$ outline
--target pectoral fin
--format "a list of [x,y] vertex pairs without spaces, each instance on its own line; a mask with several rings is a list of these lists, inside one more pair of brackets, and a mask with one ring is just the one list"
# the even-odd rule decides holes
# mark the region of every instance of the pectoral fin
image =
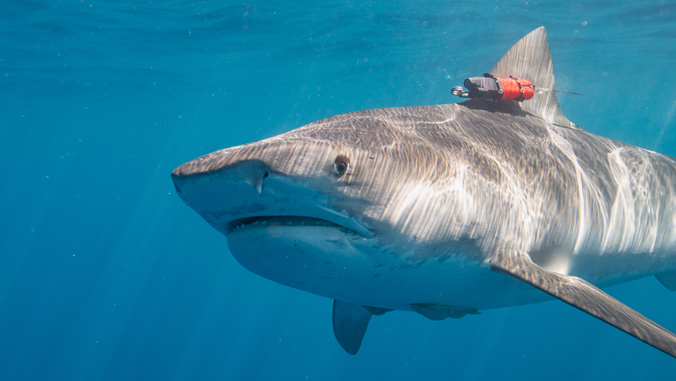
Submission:
[[353,304],[334,300],[333,309],[333,324],[334,334],[339,343],[347,353],[354,355],[358,352],[372,315],[367,309],[360,305]]
[[546,271],[533,262],[526,253],[511,252],[498,254],[491,259],[491,267],[494,271],[506,273],[535,287],[593,316],[676,358],[676,336],[672,333],[630,308],[616,300],[593,285],[580,278]]

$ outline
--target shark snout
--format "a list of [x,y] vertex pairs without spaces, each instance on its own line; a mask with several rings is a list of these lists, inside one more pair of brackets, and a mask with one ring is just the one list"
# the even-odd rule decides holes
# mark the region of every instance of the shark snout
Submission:
[[364,224],[356,220],[342,209],[336,209],[327,203],[331,198],[315,185],[312,178],[306,179],[287,175],[271,168],[260,159],[247,159],[222,165],[224,160],[220,158],[221,164],[215,171],[212,164],[201,159],[196,159],[177,168],[171,175],[177,192],[182,200],[215,228],[227,235],[237,226],[249,222],[254,218],[263,218],[284,217],[299,223],[305,219],[320,220],[350,229],[364,236],[370,236],[370,232]]
[[194,202],[210,200],[218,204],[223,204],[224,200],[223,196],[230,194],[246,198],[252,193],[262,194],[265,180],[269,177],[269,171],[265,164],[256,160],[247,160],[221,166],[214,171],[209,165],[202,165],[198,162],[201,158],[182,165],[172,172],[172,180],[179,196],[193,208]]
[[177,194],[189,207],[193,209],[211,225],[222,233],[227,234],[232,230],[233,221],[259,215],[274,214],[273,209],[275,201],[266,190],[266,181],[271,176],[267,168],[262,162],[254,160],[248,160],[223,166],[215,171],[193,171],[189,173],[182,172],[180,167],[172,173],[172,178]]

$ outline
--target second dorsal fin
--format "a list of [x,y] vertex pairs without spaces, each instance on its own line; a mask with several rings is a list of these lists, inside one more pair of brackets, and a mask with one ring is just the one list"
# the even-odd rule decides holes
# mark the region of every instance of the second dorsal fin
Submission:
[[539,88],[553,89],[550,91],[544,91],[536,92],[532,99],[526,102],[521,102],[520,106],[523,110],[540,117],[555,125],[575,129],[581,129],[576,125],[568,120],[560,109],[555,91],[555,85],[552,61],[545,28],[539,27],[521,39],[504,55],[491,72],[495,78],[507,78],[511,77],[529,79],[533,85]]

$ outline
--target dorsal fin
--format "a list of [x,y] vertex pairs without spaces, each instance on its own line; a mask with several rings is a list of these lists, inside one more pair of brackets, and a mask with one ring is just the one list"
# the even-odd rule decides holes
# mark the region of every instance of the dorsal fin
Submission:
[[[555,89],[555,85],[552,61],[545,28],[539,27],[521,39],[504,55],[491,72],[495,78],[507,78],[511,77],[529,79],[534,86],[541,88]],[[560,109],[555,91],[542,91],[536,93],[531,100],[520,103],[523,110],[538,116],[555,125],[575,129],[580,129],[578,126],[568,120]]]

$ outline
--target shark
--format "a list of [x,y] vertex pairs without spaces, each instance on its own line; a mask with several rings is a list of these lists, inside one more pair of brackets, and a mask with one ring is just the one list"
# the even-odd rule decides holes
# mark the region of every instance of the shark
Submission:
[[171,174],[178,196],[214,228],[227,237],[227,245],[234,258],[249,271],[281,284],[333,299],[332,323],[335,337],[346,353],[357,354],[372,317],[397,310],[414,312],[432,320],[457,319],[491,309],[536,303],[557,299],[599,319],[676,358],[676,335],[602,291],[606,287],[654,275],[668,290],[676,291],[676,159],[589,133],[567,119],[558,105],[555,89],[552,61],[545,27],[540,27],[519,40],[494,67],[489,76],[527,79],[537,87],[532,99],[520,101],[477,98],[454,104],[363,110],[327,118],[267,139],[210,153],[177,167]]

